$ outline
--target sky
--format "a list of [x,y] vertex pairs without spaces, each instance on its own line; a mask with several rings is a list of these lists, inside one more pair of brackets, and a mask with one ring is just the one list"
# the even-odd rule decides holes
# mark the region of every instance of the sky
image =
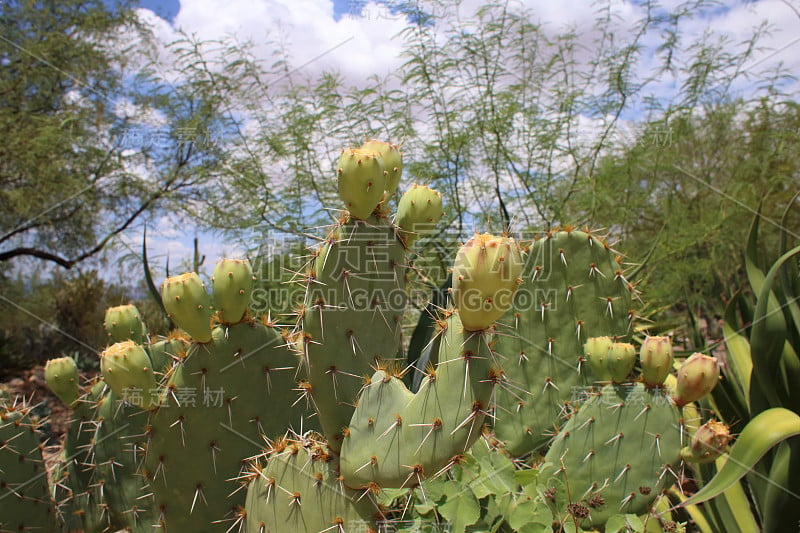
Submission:
[[[237,39],[256,43],[253,53],[260,59],[268,59],[271,50],[266,43],[270,36],[279,35],[286,44],[293,67],[311,75],[327,70],[338,70],[347,81],[357,85],[372,74],[383,75],[400,64],[401,41],[396,37],[409,22],[391,10],[391,2],[371,3],[361,0],[207,0],[139,0],[139,14],[162,42],[169,43],[181,30],[200,39],[214,39],[234,35]],[[683,29],[689,35],[698,36],[709,29],[727,35],[733,43],[740,43],[760,21],[768,21],[773,33],[762,42],[767,47],[748,68],[763,68],[783,62],[800,74],[800,0],[735,1],[724,2]],[[516,0],[509,3],[530,8],[536,20],[552,28],[554,32],[569,26],[589,32],[599,3],[588,0]],[[196,235],[174,230],[175,221],[164,220],[148,231],[148,240],[152,243],[154,257],[162,258],[169,255],[172,263],[192,258],[192,240]],[[239,250],[227,249],[210,234],[199,234],[201,250],[209,256],[206,268],[211,269],[216,258],[222,255],[236,255]],[[604,0],[610,9],[622,19],[640,13],[641,3],[624,0]],[[675,80],[664,78],[655,87],[666,94],[675,90]],[[463,0],[461,4],[465,14],[482,4],[480,0]],[[132,248],[140,246],[140,234],[134,232],[125,237]],[[660,4],[669,7],[681,3],[674,0],[665,0]],[[636,116],[627,116],[626,120],[635,121]]]

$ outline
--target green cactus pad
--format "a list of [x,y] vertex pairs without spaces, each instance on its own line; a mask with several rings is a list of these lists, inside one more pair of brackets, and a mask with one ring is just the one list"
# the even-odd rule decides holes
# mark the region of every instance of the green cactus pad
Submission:
[[403,194],[398,204],[395,222],[400,229],[400,234],[407,247],[411,247],[416,240],[432,232],[442,216],[442,194],[426,186],[420,186],[415,184]]
[[662,389],[648,389],[641,383],[607,385],[583,404],[557,435],[539,470],[540,490],[545,496],[554,513],[554,519],[562,523],[577,521],[584,529],[603,525],[612,514],[646,513],[658,495],[676,480],[676,473],[680,460],[683,430],[679,411]]
[[306,365],[309,365],[309,392],[319,413],[319,419],[331,447],[338,450],[341,442],[341,430],[350,423],[356,397],[361,389],[363,377],[371,375],[375,366],[397,356],[401,339],[401,318],[406,306],[405,279],[405,251],[392,226],[386,221],[372,218],[368,221],[352,220],[334,230],[316,258],[313,276],[308,283],[304,309],[301,315]]
[[22,402],[18,402],[10,398],[0,398],[0,531],[56,531],[56,510],[48,489],[48,483],[38,433],[35,425],[30,416],[30,408]]
[[147,331],[141,316],[137,308],[130,304],[118,306],[107,309],[105,314],[104,327],[108,337],[110,344],[127,340],[132,340],[138,344],[146,343]]
[[496,437],[505,442],[511,455],[523,455],[544,446],[562,423],[570,401],[580,397],[582,390],[593,382],[584,359],[584,344],[588,338],[606,335],[617,341],[626,341],[634,314],[632,300],[634,289],[625,277],[619,256],[603,241],[583,231],[567,230],[549,234],[533,243],[527,255],[522,284],[516,293],[514,306],[499,322],[507,327],[497,339],[495,350],[505,358],[502,365],[510,384],[497,391],[498,417],[495,426]]
[[91,485],[93,500],[103,508],[109,525],[115,530],[128,528],[132,531],[148,531],[157,518],[153,504],[153,499],[145,479],[136,472],[142,459],[148,428],[148,414],[122,400],[112,391],[98,399],[96,410],[94,434],[92,440],[93,461],[94,467]]
[[237,481],[245,459],[257,455],[266,438],[273,438],[291,427],[301,429],[305,403],[297,400],[295,373],[298,357],[287,346],[287,340],[270,327],[254,320],[228,327],[215,326],[210,343],[192,345],[183,361],[174,366],[163,389],[165,398],[162,405],[150,416],[142,473],[150,483],[158,522],[162,523],[170,530],[199,532],[225,531],[236,518],[240,506],[244,505],[244,491],[238,489],[245,480]]
[[367,531],[374,523],[373,515],[378,512],[378,508],[371,499],[372,493],[348,489],[338,473],[336,460],[330,454],[324,441],[317,441],[313,436],[305,435],[292,441],[281,439],[274,444],[267,453],[251,462],[249,470],[252,481],[248,488],[246,504],[246,531],[317,533],[323,531]]
[[228,324],[236,324],[242,320],[251,298],[254,280],[252,269],[249,260],[221,259],[216,265],[212,279],[215,307],[218,311],[221,322]]
[[172,320],[195,340],[201,343],[209,342],[211,338],[211,322],[212,310],[211,299],[198,275],[194,273],[186,273],[181,275],[167,278],[162,286],[162,299],[167,312]]
[[376,152],[357,149],[349,149],[343,151],[338,164],[338,192],[340,197],[353,217],[363,220],[369,218],[375,208],[382,200],[387,181],[387,175],[381,155]]
[[80,395],[78,370],[74,360],[69,357],[64,357],[48,360],[45,367],[45,379],[48,386],[65,404],[69,406],[76,402]]
[[361,150],[379,153],[382,156],[387,176],[385,189],[390,195],[395,193],[401,180],[403,167],[402,156],[398,146],[390,143],[374,140],[369,140],[362,145]]
[[94,484],[95,468],[93,447],[96,440],[97,425],[96,412],[97,400],[107,394],[109,390],[104,381],[98,380],[88,386],[86,391],[73,405],[73,413],[64,443],[64,450],[57,463],[56,472],[52,474],[54,498],[57,502],[59,513],[68,531],[99,532],[111,527],[104,498],[94,489],[99,487]]
[[350,485],[363,486],[373,482],[383,487],[414,487],[450,463],[454,457],[464,454],[479,436],[495,383],[502,378],[494,363],[494,356],[488,344],[489,334],[465,331],[454,314],[449,319],[439,344],[439,366],[426,377],[416,395],[409,391],[401,379],[384,371],[376,372],[359,397],[358,404],[344,438],[341,457],[341,471]]

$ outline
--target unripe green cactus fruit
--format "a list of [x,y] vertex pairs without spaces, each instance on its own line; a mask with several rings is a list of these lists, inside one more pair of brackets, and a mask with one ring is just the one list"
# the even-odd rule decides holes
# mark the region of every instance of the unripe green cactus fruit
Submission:
[[677,382],[674,398],[679,407],[691,402],[696,401],[712,391],[719,379],[719,369],[716,358],[699,353],[695,353],[686,360],[678,371]]
[[636,351],[633,345],[628,343],[613,343],[606,362],[606,366],[613,382],[618,383],[627,381],[627,377],[633,368],[636,360]]
[[71,406],[78,398],[80,394],[79,387],[79,378],[77,368],[74,360],[68,356],[47,361],[45,368],[45,379],[48,386],[64,403]]
[[465,330],[478,331],[487,329],[511,307],[515,291],[520,283],[523,263],[520,250],[513,238],[497,237],[487,234],[477,234],[461,247],[456,257],[453,269],[453,295],[456,307]]
[[430,233],[442,217],[442,194],[426,186],[415,185],[405,192],[399,201],[395,223],[401,230],[400,234],[407,247],[411,247],[417,239]]
[[[156,389],[157,384],[150,360],[142,346],[138,345],[132,341],[126,341],[109,346],[101,355],[101,371],[106,382],[113,392],[120,398],[145,409],[152,407],[158,402],[149,391]],[[132,394],[136,391],[140,394]]]
[[111,344],[129,339],[139,344],[145,343],[147,332],[141,316],[137,308],[130,304],[108,308],[105,315],[104,327]]
[[642,374],[641,373],[642,381],[649,387],[659,387],[663,385],[664,381],[669,374],[672,368],[673,356],[673,350],[669,337],[647,337],[641,347],[641,353],[640,357]]
[[191,272],[167,278],[162,285],[162,300],[169,316],[176,324],[200,343],[208,343],[211,339],[211,318],[212,312],[211,297],[206,291],[204,286],[197,273]]
[[399,150],[398,146],[390,143],[374,140],[369,140],[362,145],[361,150],[376,152],[382,156],[387,176],[385,188],[386,192],[391,195],[397,190],[402,174],[403,165],[402,160],[402,154]]
[[611,376],[606,363],[613,345],[614,344],[610,337],[595,337],[588,339],[584,346],[584,353],[594,376],[597,381],[611,381]]
[[254,280],[253,272],[248,260],[222,259],[216,265],[212,279],[215,306],[219,313],[220,320],[226,324],[235,324],[241,321],[251,298]]
[[338,191],[340,198],[344,201],[351,216],[363,220],[367,219],[381,201],[386,187],[388,173],[385,169],[383,159],[378,152],[357,149],[349,149],[343,151],[339,161],[338,170]]

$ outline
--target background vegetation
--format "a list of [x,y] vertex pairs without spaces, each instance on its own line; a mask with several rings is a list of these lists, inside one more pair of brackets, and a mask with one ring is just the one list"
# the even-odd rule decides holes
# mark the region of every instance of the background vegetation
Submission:
[[[642,286],[656,318],[720,314],[730,290],[743,283],[741,256],[753,211],[760,205],[766,225],[777,223],[800,186],[800,108],[786,88],[791,76],[782,70],[758,70],[768,27],[759,25],[747,39],[735,43],[712,31],[690,40],[682,30],[718,5],[691,1],[669,10],[646,1],[638,21],[617,19],[608,4],[598,4],[595,24],[589,36],[568,28],[555,35],[532,22],[531,14],[504,3],[488,4],[468,19],[460,18],[456,2],[398,3],[410,22],[402,35],[405,63],[396,72],[352,86],[336,71],[309,77],[294,71],[278,38],[272,63],[256,62],[249,46],[234,39],[206,43],[186,34],[163,51],[129,6],[97,1],[7,1],[0,8],[0,264],[0,312],[11,319],[0,324],[0,370],[31,365],[63,352],[78,352],[89,360],[104,342],[99,326],[104,307],[130,300],[148,301],[144,285],[125,278],[113,283],[104,275],[121,257],[133,280],[141,278],[141,248],[126,249],[122,238],[166,217],[178,227],[213,232],[261,262],[270,277],[259,298],[276,313],[291,311],[292,296],[275,292],[298,265],[311,228],[329,223],[332,214],[321,205],[337,205],[332,169],[341,148],[373,136],[402,142],[411,176],[444,192],[448,219],[441,233],[428,241],[431,278],[442,282],[454,243],[476,230],[510,230],[524,238],[563,224],[602,228],[635,265],[649,255]],[[170,76],[159,65],[166,53],[174,62]],[[679,80],[674,90],[664,91],[665,80]],[[788,227],[800,227],[794,214]],[[151,302],[144,312],[158,314]]]

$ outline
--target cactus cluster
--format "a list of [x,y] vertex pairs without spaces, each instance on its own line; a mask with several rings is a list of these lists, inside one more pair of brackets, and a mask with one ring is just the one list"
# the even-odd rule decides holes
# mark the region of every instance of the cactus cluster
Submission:
[[[686,429],[681,407],[711,391],[719,378],[719,371],[713,359],[697,353],[683,363],[677,377],[677,384],[671,393],[665,386],[666,376],[649,382],[628,379],[636,361],[635,349],[628,343],[613,343],[607,338],[589,339],[586,345],[586,356],[593,370],[610,381],[578,405],[552,443],[539,470],[542,491],[552,506],[556,520],[563,522],[573,521],[584,527],[604,525],[611,515],[622,513],[646,514],[657,497],[677,480],[681,460],[717,458],[727,441],[720,435],[713,434],[720,429],[706,424],[695,433],[690,453],[684,453]],[[642,348],[644,355],[650,350],[661,353],[641,358],[642,375],[657,376],[662,365],[672,366],[672,348],[664,339],[654,338],[645,341]]]
[[[683,460],[708,461],[727,441],[722,427],[704,426],[687,441],[681,409],[707,393],[716,378],[714,361],[695,355],[680,368],[674,392],[664,392],[674,364],[670,344],[666,339],[649,338],[640,350],[641,380],[633,377],[636,349],[630,343],[637,291],[628,278],[620,255],[599,236],[572,228],[553,231],[525,246],[507,235],[474,234],[455,255],[451,304],[437,313],[429,363],[417,388],[406,387],[402,329],[413,244],[430,234],[442,215],[442,195],[426,186],[412,186],[398,199],[395,217],[389,216],[404,167],[398,146],[371,140],[360,147],[343,151],[335,169],[339,195],[347,211],[334,223],[297,279],[306,289],[295,322],[279,326],[269,317],[254,316],[248,308],[255,281],[248,261],[225,259],[216,264],[209,293],[198,272],[165,279],[160,297],[177,331],[165,339],[153,339],[133,306],[109,309],[105,320],[110,345],[100,355],[102,380],[82,384],[71,360],[55,359],[47,367],[47,383],[75,412],[53,487],[60,513],[69,531],[180,531],[317,532],[373,529],[392,514],[380,493],[389,489],[424,489],[427,480],[445,478],[469,461],[469,449],[482,435],[493,442],[484,464],[520,464],[520,459],[549,446],[538,475],[541,508],[562,524],[571,519],[583,527],[601,525],[617,512],[646,512]],[[516,524],[530,505],[513,505]],[[494,461],[492,453],[514,458]]]
[[0,391],[0,531],[20,531],[39,530],[50,531],[54,529],[56,524],[56,510],[49,493],[49,489],[37,426],[30,415],[31,407],[26,403],[10,397],[5,391]]

